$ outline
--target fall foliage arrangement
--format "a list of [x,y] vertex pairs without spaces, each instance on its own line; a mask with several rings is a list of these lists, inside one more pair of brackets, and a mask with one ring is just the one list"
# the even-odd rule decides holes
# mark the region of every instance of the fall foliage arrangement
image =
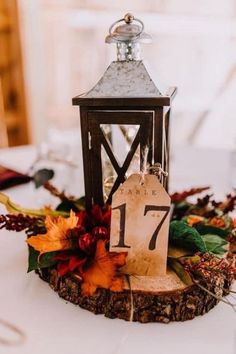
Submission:
[[[230,293],[230,287],[236,274],[235,256],[236,248],[236,219],[231,215],[236,205],[236,195],[228,195],[223,202],[216,202],[209,193],[193,202],[189,201],[193,195],[202,193],[209,188],[192,189],[181,193],[176,193],[171,196],[173,207],[169,233],[168,268],[176,274],[184,286],[185,296],[181,301],[186,301],[188,290],[193,288],[207,298],[209,303],[207,308],[197,313],[188,314],[187,318],[160,314],[154,319],[150,313],[145,315],[143,310],[135,315],[135,304],[140,307],[140,293],[132,293],[131,283],[130,279],[136,275],[122,273],[122,268],[126,262],[127,252],[109,252],[111,209],[109,205],[101,206],[93,205],[91,210],[85,210],[83,198],[78,199],[66,196],[48,182],[43,186],[61,201],[55,211],[49,208],[38,210],[24,209],[13,203],[5,194],[0,194],[0,202],[4,204],[9,213],[0,217],[0,229],[4,228],[10,231],[25,231],[27,236],[26,241],[29,250],[28,267],[28,272],[35,271],[56,290],[61,289],[59,295],[75,303],[96,313],[104,313],[109,317],[117,317],[130,320],[132,311],[132,319],[140,322],[178,320],[192,319],[195,315],[206,312],[221,300],[235,307],[225,296]],[[113,300],[113,307],[106,313],[103,307],[104,298],[106,302],[109,293],[110,308]],[[70,288],[70,296],[67,291],[64,296],[62,283]],[[173,298],[169,298],[169,304],[181,295],[172,293]],[[152,296],[152,301],[161,301],[157,294]],[[117,315],[114,310],[118,300],[120,308]],[[144,309],[145,301],[149,301],[149,294],[145,293]]]

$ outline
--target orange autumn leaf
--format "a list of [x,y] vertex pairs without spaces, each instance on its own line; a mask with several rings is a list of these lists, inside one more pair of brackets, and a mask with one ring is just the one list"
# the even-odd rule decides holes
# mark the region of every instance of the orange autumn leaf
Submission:
[[218,217],[213,217],[209,222],[210,225],[220,228],[224,228],[225,226],[225,222],[222,218]]
[[88,269],[84,271],[83,275],[83,279],[82,290],[84,295],[93,295],[96,291],[98,287],[112,290],[118,292],[122,291],[124,286],[124,281],[122,277],[117,274],[118,268],[125,265],[126,261],[127,252],[119,252],[121,253],[111,252],[107,251],[105,247],[105,241],[100,240],[97,242],[97,246],[94,260]]
[[236,228],[236,219],[235,217],[232,221],[232,224],[233,228]]
[[197,223],[201,222],[205,219],[203,217],[196,215],[190,215],[187,219],[187,221],[188,225],[192,227],[194,225]]
[[67,232],[77,226],[78,218],[72,210],[68,218],[60,217],[62,216],[56,217],[46,216],[45,224],[47,232],[46,234],[39,234],[35,236],[32,236],[25,241],[41,254],[48,252],[71,249],[72,243],[71,234]]

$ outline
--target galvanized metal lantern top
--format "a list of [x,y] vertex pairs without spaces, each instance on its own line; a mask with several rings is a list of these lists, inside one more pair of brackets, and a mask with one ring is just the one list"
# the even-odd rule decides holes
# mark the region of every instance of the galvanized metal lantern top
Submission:
[[[170,88],[166,94],[161,93],[158,87],[150,75],[144,63],[140,58],[140,52],[139,47],[140,43],[151,41],[151,37],[144,32],[144,26],[142,21],[130,14],[126,14],[123,19],[118,20],[112,24],[109,30],[109,34],[106,38],[106,43],[116,43],[117,47],[117,60],[113,61],[109,66],[102,77],[94,87],[86,93],[73,98],[73,104],[83,106],[101,106],[108,105],[108,99],[110,106],[136,106],[142,104],[143,107],[158,106],[169,106],[176,92],[176,88]],[[140,98],[146,99],[140,102]],[[120,25],[121,21],[124,23]]]
[[162,95],[152,79],[140,57],[140,43],[151,42],[151,37],[144,32],[144,25],[142,21],[136,18],[131,14],[128,13],[121,19],[113,23],[110,27],[109,34],[106,38],[106,43],[116,43],[117,49],[117,60],[112,62],[98,83],[87,93],[82,98],[116,98],[120,97],[125,98],[143,97],[156,98],[160,98]]
[[[135,18],[132,14],[128,13],[123,18],[117,21],[112,24],[109,29],[109,34],[106,38],[106,43],[116,43],[117,47],[117,60],[119,61],[140,60],[140,43],[151,43],[151,36],[144,32],[144,26],[143,22],[139,19]],[[120,25],[121,22],[124,22],[124,24]]]

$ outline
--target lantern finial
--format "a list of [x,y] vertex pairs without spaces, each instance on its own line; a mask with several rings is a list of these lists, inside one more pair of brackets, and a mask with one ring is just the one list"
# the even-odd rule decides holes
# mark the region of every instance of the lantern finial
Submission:
[[[139,19],[135,18],[133,14],[127,13],[123,18],[118,20],[111,25],[109,29],[109,34],[106,38],[106,43],[116,43],[117,47],[117,61],[123,61],[140,60],[140,43],[151,43],[151,38],[149,34],[144,33],[144,26],[143,22]],[[117,26],[115,26],[121,22],[126,22]]]
[[127,24],[131,23],[134,19],[134,17],[131,13],[127,13],[124,17],[124,19],[126,23]]

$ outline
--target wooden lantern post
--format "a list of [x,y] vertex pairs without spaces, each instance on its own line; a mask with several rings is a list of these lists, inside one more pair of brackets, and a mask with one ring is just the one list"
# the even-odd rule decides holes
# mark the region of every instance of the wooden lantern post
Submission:
[[[150,36],[143,32],[144,26],[140,20],[134,18],[131,14],[127,14],[124,18],[114,23],[110,28],[110,33],[106,39],[106,43],[117,43],[117,61],[113,61],[95,87],[87,93],[73,98],[73,105],[80,105],[80,110],[85,188],[86,207],[90,208],[93,203],[104,205],[104,183],[102,163],[102,147],[103,147],[117,176],[106,201],[110,204],[112,195],[125,179],[127,171],[138,146],[141,152],[148,146],[147,162],[151,165],[159,163],[164,171],[169,171],[169,123],[171,103],[176,91],[175,87],[169,89],[166,95],[162,95],[151,78],[140,57],[139,43],[150,41]],[[133,125],[139,127],[125,159],[123,164],[119,164],[114,154],[111,141],[105,133],[103,127],[106,125]],[[168,178],[162,178],[162,182],[165,188],[168,189]],[[140,152],[140,170],[143,165],[143,154]],[[122,20],[126,23],[117,26]]]

